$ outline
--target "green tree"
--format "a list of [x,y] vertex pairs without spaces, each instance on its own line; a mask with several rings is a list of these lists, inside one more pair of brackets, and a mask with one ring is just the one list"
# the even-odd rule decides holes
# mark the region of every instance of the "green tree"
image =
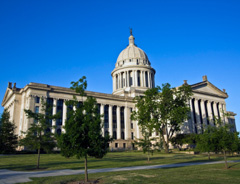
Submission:
[[41,112],[43,113],[36,113],[30,110],[24,110],[26,114],[29,119],[33,119],[33,121],[30,126],[30,127],[26,132],[22,132],[23,134],[19,142],[20,145],[25,147],[30,150],[37,150],[38,157],[37,158],[37,167],[35,168],[39,169],[40,157],[40,155],[41,149],[47,152],[51,151],[56,145],[53,132],[52,134],[50,129],[51,125],[50,120],[56,119],[60,116],[58,115],[60,114],[52,115],[52,105],[46,102],[45,103],[43,99],[41,99]]
[[162,87],[157,86],[156,88],[150,89],[145,92],[143,97],[135,97],[136,102],[136,106],[137,110],[133,111],[132,118],[138,121],[139,125],[146,127],[150,130],[155,130],[160,133],[161,140],[162,140],[165,151],[167,154],[169,151],[169,142],[176,132],[179,131],[182,124],[188,117],[190,109],[187,102],[188,102],[192,93],[190,85],[185,84],[178,88],[171,88],[170,84],[162,84]]
[[208,160],[210,160],[210,152],[215,152],[216,150],[216,146],[218,143],[218,139],[217,141],[215,135],[216,127],[211,126],[207,126],[204,130],[203,134],[201,134],[197,135],[197,140],[196,149],[202,152],[207,152],[208,154]]
[[17,146],[18,140],[17,142],[18,137],[16,136],[14,132],[16,128],[14,124],[13,123],[9,121],[10,115],[8,111],[6,110],[5,109],[1,116],[0,123],[0,153],[6,154],[7,153],[13,153],[15,150]]
[[68,118],[65,124],[65,133],[62,134],[58,140],[59,141],[59,145],[61,149],[61,154],[66,157],[70,157],[76,155],[77,159],[84,158],[85,160],[85,182],[89,181],[88,180],[87,161],[88,155],[97,158],[101,158],[107,153],[108,149],[108,145],[111,139],[107,134],[104,138],[102,135],[102,127],[101,116],[98,112],[97,101],[92,97],[86,96],[84,92],[87,86],[86,77],[82,77],[81,79],[76,82],[71,82],[72,86],[71,88],[78,94],[82,97],[82,102],[78,101],[76,96],[73,96],[73,100],[67,102],[66,104],[68,107]]
[[224,124],[224,123],[221,119],[221,118],[214,117],[216,126],[209,126],[205,129],[203,134],[198,136],[197,143],[197,149],[198,149],[205,152],[222,152],[224,156],[225,166],[228,169],[227,157],[226,152],[237,151],[239,150],[239,143],[238,132],[231,132],[231,126],[228,124]]

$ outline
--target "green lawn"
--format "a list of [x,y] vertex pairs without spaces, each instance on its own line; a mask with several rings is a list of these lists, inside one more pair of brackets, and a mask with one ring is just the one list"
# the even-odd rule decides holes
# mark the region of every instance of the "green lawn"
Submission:
[[[192,166],[177,168],[157,169],[147,170],[116,172],[89,174],[89,180],[97,180],[98,178],[100,184],[156,184],[160,183],[169,184],[215,184],[240,184],[240,163],[230,163],[231,169],[225,170],[223,164],[207,165],[196,166]],[[43,178],[31,178],[34,182],[29,182],[25,184],[63,184],[67,183],[71,181],[78,181],[84,179],[84,175],[74,175],[72,176],[49,177]]]
[[[110,152],[102,159],[88,158],[88,165],[89,169],[121,167],[133,166],[144,165],[168,164],[172,163],[193,162],[200,161],[207,161],[207,156],[203,155],[197,155],[179,154],[181,153],[173,154],[155,153],[151,158],[150,163],[147,162],[146,156],[141,152],[136,152],[131,151],[127,152]],[[75,157],[66,159],[59,154],[42,154],[40,161],[40,169],[48,170],[65,169],[84,169],[84,164],[83,159],[78,160]],[[0,169],[23,170],[33,170],[36,166],[37,158],[37,154],[24,154],[22,155],[18,155],[0,156]],[[222,156],[212,156],[212,160],[216,161],[217,160],[223,160]],[[229,157],[229,159],[240,159],[240,157]]]
[[[240,163],[230,163],[231,168],[228,170],[224,169],[224,164],[207,165],[176,168],[172,168],[158,169],[121,172],[100,173],[88,175],[90,179],[94,180],[99,179],[100,183],[151,183],[227,183],[240,183]],[[144,165],[151,165],[190,162],[208,161],[206,155],[192,155],[181,153],[173,153],[169,154],[161,153],[155,153],[151,158],[150,163],[147,162],[146,156],[142,152],[132,151],[127,152],[110,152],[102,159],[98,159],[90,158],[88,163],[89,169],[108,168],[133,166]],[[68,159],[63,157],[59,154],[41,154],[40,169],[45,170],[68,169],[84,169],[84,164],[83,159],[70,158]],[[22,155],[18,155],[0,156],[0,169],[23,170],[27,170],[29,171],[35,169],[37,159],[37,155],[31,154],[24,154]],[[58,183],[64,184],[70,181],[83,180],[84,175],[74,175],[72,176],[63,176],[43,178],[31,178],[35,181],[31,183],[47,183],[51,184]],[[213,155],[211,161],[216,161],[223,160],[222,155]],[[239,156],[231,157],[229,155],[228,160],[240,160]]]

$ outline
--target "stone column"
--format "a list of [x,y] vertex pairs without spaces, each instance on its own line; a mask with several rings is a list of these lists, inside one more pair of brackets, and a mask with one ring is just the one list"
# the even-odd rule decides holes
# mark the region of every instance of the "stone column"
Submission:
[[190,103],[189,101],[191,112],[191,119],[190,123],[191,121],[191,126],[190,126],[192,130],[192,133],[196,133],[195,130],[195,125],[194,116],[193,112],[194,114],[193,109],[192,99],[190,99]]
[[197,132],[195,133],[199,133],[197,134],[201,133],[201,125],[200,112],[199,108],[198,99],[195,98],[194,102],[195,110],[196,121],[197,121],[195,125],[197,126]]
[[113,78],[113,91],[117,90],[116,89],[116,83],[115,85],[116,81],[116,75],[114,75]]
[[[213,105],[214,116],[218,118],[217,104],[218,103],[214,102]],[[215,119],[216,119],[216,118],[215,117]]]
[[122,88],[122,73],[119,73],[120,83],[119,88]]
[[67,107],[65,103],[66,101],[65,99],[63,105],[63,110],[62,123],[62,132],[65,132],[65,122],[67,118]]
[[207,103],[207,109],[208,113],[209,123],[210,125],[214,125],[213,122],[213,114],[211,106],[211,102],[209,100]]
[[112,114],[112,107],[114,106],[110,105],[109,104],[109,109],[108,113],[109,117],[109,134],[111,138],[113,135],[113,127]]
[[149,87],[152,88],[152,76],[150,71],[149,74],[149,80],[150,82]]
[[[53,115],[55,115],[57,110],[57,99],[54,98],[53,101]],[[54,120],[52,120],[52,129],[52,133],[55,133],[56,132],[56,128],[54,127],[53,126],[56,126],[56,119]]]
[[134,73],[135,85],[136,86],[138,86],[137,75],[137,71],[135,69]]
[[147,71],[143,71],[143,86],[146,87],[146,81],[145,72]]
[[120,106],[117,106],[117,139],[121,139],[121,127],[120,114]]
[[221,120],[224,121],[223,107],[223,104],[221,103],[219,103],[219,111]]
[[148,76],[148,86],[150,89],[150,76],[149,72],[147,72]]
[[101,117],[102,127],[102,135],[104,136],[104,104],[101,104],[100,109],[100,114],[103,115],[103,117]]
[[201,103],[200,107],[201,106],[202,117],[203,123],[203,128],[207,126],[207,119],[205,107],[204,100],[201,100],[200,105]]
[[125,105],[124,112],[125,110],[124,114],[125,122],[124,120],[125,123],[125,127],[124,125],[125,129],[125,140],[128,140],[130,137],[130,109],[126,106]]
[[127,71],[126,86],[129,87],[130,86],[129,83],[129,71]]
[[224,116],[224,123],[227,124],[228,123],[228,119],[226,115],[225,114],[227,113],[226,108],[226,104],[223,104],[223,108]]

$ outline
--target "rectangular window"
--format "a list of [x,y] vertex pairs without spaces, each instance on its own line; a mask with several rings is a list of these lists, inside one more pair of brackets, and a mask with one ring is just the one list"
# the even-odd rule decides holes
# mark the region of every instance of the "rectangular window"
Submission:
[[118,148],[118,143],[115,143],[115,148]]
[[57,113],[61,114],[60,115],[60,116],[56,121],[56,125],[62,125],[62,121],[63,111],[63,105],[64,101],[60,99],[61,100],[57,100],[57,105],[56,110],[57,108]]
[[35,109],[35,113],[39,113],[39,106],[36,106]]
[[131,123],[131,129],[133,129],[133,123]]
[[126,148],[126,143],[123,143],[123,148]]
[[35,97],[35,103],[40,103],[40,97]]
[[132,131],[131,135],[131,139],[134,140],[134,133]]
[[110,112],[108,112],[109,108],[109,105],[105,105],[104,108],[104,128],[109,128],[109,117],[108,113]]

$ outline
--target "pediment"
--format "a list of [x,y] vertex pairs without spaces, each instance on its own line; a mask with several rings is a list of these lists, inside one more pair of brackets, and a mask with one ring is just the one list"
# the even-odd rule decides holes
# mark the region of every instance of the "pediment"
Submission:
[[7,100],[11,95],[12,94],[12,90],[8,88],[7,89],[6,91],[1,105],[3,106]]
[[228,97],[227,93],[224,92],[215,86],[211,83],[207,81],[205,82],[203,82],[191,85],[193,92],[196,92],[210,95],[217,96],[221,97],[226,98]]

